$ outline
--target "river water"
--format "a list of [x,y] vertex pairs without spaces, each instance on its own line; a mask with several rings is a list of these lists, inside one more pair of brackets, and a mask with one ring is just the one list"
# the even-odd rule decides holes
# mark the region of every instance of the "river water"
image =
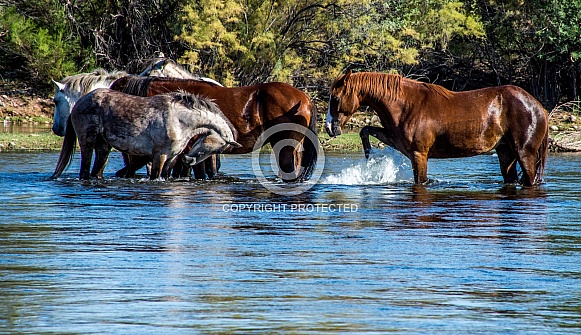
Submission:
[[[255,179],[250,155],[223,156],[222,175],[215,181],[148,181],[144,178],[122,180],[111,177],[122,164],[118,153],[112,153],[103,181],[77,181],[79,155],[61,178],[50,181],[58,153],[0,153],[0,334],[228,334],[271,333],[298,334],[564,334],[581,333],[581,155],[551,155],[548,160],[544,185],[534,188],[502,186],[496,156],[488,155],[456,160],[430,160],[429,168],[430,185],[413,187],[408,162],[392,152],[383,151],[367,163],[360,154],[327,154],[320,179],[306,191],[295,196],[273,193]],[[268,183],[279,183],[267,176]]]

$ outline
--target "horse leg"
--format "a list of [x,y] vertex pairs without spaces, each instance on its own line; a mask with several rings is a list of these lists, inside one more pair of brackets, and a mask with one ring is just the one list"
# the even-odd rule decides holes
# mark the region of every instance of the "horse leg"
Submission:
[[518,182],[517,167],[517,159],[516,154],[511,146],[502,139],[500,144],[496,148],[496,150],[499,161],[501,171],[503,178],[505,184],[512,184]]
[[221,167],[221,154],[216,154],[215,157],[214,165],[215,173],[217,174],[219,171]]
[[371,145],[369,140],[370,130],[371,126],[366,126],[361,129],[361,130],[359,134],[361,139],[364,151],[365,158],[368,159],[370,155],[371,149]]
[[116,170],[115,177],[126,177],[129,163],[129,158],[127,154],[126,153],[122,153],[123,163],[124,161],[124,167],[117,171]]
[[154,154],[150,172],[150,180],[155,180],[159,178],[161,173],[161,171],[167,159],[167,155],[165,154]]
[[95,160],[91,174],[91,177],[95,177],[99,179],[103,179],[103,173],[105,166],[107,163],[109,154],[111,150],[111,146],[100,136],[98,138],[94,148],[95,154]]
[[523,144],[517,147],[518,160],[522,171],[522,175],[520,183],[525,186],[533,186],[538,182],[542,182],[542,175],[546,158],[548,141],[547,128],[548,126],[545,119],[545,122],[543,126],[540,122],[534,134],[527,134],[525,141],[522,141]]
[[391,147],[395,147],[395,145],[384,128],[380,127],[366,126],[361,129],[359,136],[360,135],[364,149],[364,153],[367,160],[370,154],[371,149],[371,145],[369,139],[370,135],[375,137],[382,142]]
[[166,159],[164,164],[162,166],[161,171],[161,175],[160,173],[161,178],[165,179],[169,178],[171,172],[177,160],[177,155],[175,156],[170,156]]
[[219,154],[215,154],[206,159],[205,162],[205,172],[208,177],[208,179],[212,179],[218,172],[218,168],[219,162],[220,159]]
[[302,151],[298,149],[303,145],[304,135],[292,131],[284,132],[280,132],[272,136],[270,142],[279,170],[278,176],[286,182],[292,182],[297,180],[301,176],[303,167],[300,164],[302,157]]
[[182,178],[189,177],[191,168],[190,165],[186,164],[182,161],[182,157],[181,153],[180,155],[176,157],[175,161],[173,166],[171,175],[175,178]]
[[145,156],[139,156],[129,155],[125,153],[122,153],[123,160],[125,165],[122,169],[118,170],[115,174],[116,177],[131,178],[135,177],[136,171],[140,169],[146,165],[149,161],[149,157]]
[[149,163],[150,159],[148,156],[136,156],[130,155],[129,158],[129,164],[127,167],[126,175],[123,177],[127,178],[131,178],[135,177],[136,171],[137,171],[145,166]]
[[427,153],[416,151],[414,151],[412,155],[412,165],[414,176],[414,180],[416,184],[423,184],[428,181],[427,174]]
[[278,159],[278,163],[280,176],[284,181],[291,182],[296,181],[302,173],[302,169],[305,169],[299,164],[302,160],[302,151],[299,151],[297,147],[292,147],[291,145],[287,145],[282,147],[279,151]]
[[197,164],[192,167],[194,174],[194,178],[197,179],[207,179],[206,172],[205,174],[205,169],[206,163],[208,159],[205,160]]
[[93,151],[93,143],[84,143],[84,144],[81,148],[81,164],[80,168],[79,179],[84,180],[88,180],[90,177],[90,168],[92,159]]
[[536,178],[536,150],[532,150],[529,148],[524,148],[518,151],[519,159],[519,163],[521,167],[522,171],[522,175],[520,183],[525,186],[533,186],[535,182]]

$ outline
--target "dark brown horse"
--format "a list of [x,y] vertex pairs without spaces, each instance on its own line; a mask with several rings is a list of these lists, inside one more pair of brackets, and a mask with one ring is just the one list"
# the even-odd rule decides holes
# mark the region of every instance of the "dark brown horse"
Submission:
[[[212,99],[234,126],[238,134],[237,141],[242,147],[233,149],[228,153],[239,154],[252,152],[257,140],[263,132],[274,125],[288,123],[302,126],[316,132],[316,110],[307,95],[293,86],[281,82],[264,83],[252,86],[236,87],[223,87],[206,81],[170,78],[146,77],[126,77],[119,79],[110,88],[136,95],[149,96],[182,90]],[[306,180],[310,177],[317,159],[316,143],[304,139],[307,135],[290,129],[273,134],[267,142],[274,147],[276,143],[286,140],[295,140],[298,145],[294,146],[284,146],[277,157],[277,161],[282,179],[289,182]]]
[[467,157],[488,152],[495,148],[498,155],[502,175],[505,183],[518,183],[516,161],[523,171],[521,181],[523,185],[530,186],[541,182],[548,151],[548,113],[537,100],[521,88],[509,85],[462,92],[452,92],[440,86],[407,79],[398,75],[366,72],[360,73],[349,73],[338,77],[331,86],[329,108],[326,119],[326,129],[330,136],[340,135],[342,128],[360,105],[370,106],[376,111],[383,127],[364,127],[360,133],[367,158],[370,150],[369,134],[399,151],[411,160],[416,183],[426,183],[428,158],[444,158]]

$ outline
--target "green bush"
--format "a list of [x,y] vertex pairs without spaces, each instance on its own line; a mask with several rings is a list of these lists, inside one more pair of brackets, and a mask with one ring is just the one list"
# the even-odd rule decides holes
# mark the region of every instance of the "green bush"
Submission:
[[6,59],[24,60],[26,64],[19,64],[22,70],[33,76],[38,80],[49,83],[50,79],[59,79],[67,75],[77,72],[78,67],[75,60],[82,52],[78,38],[67,33],[66,21],[63,9],[55,5],[48,15],[50,22],[38,22],[19,13],[15,7],[0,7],[0,40],[4,45],[1,51],[7,55]]

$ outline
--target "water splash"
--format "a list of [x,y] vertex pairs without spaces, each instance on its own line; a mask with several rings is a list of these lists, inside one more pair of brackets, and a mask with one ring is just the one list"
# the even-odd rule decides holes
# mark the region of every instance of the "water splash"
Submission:
[[362,158],[353,165],[344,169],[340,173],[329,175],[320,182],[324,184],[361,185],[373,185],[413,181],[413,173],[408,159],[400,153],[391,148],[387,148],[382,150],[376,150],[372,151],[369,159]]

